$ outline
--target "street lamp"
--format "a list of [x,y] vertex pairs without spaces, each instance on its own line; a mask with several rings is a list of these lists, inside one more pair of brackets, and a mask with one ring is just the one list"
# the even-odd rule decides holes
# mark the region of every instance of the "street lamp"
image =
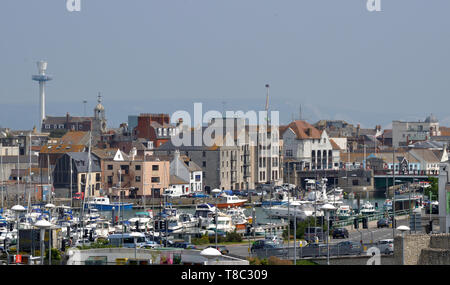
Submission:
[[200,255],[208,259],[208,265],[210,265],[211,259],[217,258],[221,256],[222,256],[221,252],[215,248],[206,248],[200,252]]
[[321,209],[326,212],[327,226],[327,265],[329,265],[329,213],[332,211],[337,210],[335,209],[337,208],[330,204],[326,204],[322,206]]
[[217,233],[218,216],[217,207],[217,197],[219,192],[220,194],[221,190],[219,189],[214,189],[210,191],[212,192],[210,193],[216,194],[215,213],[215,246],[217,249],[217,242],[218,238]]
[[24,212],[25,210],[25,208],[21,205],[15,205],[10,209],[14,211],[16,215],[17,231],[17,235],[16,254],[19,255],[19,216],[20,212]]
[[398,227],[397,226],[397,230],[401,231],[402,235],[402,265],[405,265],[404,258],[404,232],[408,231],[411,229],[408,227],[403,225]]
[[[52,211],[55,207],[55,205],[51,203],[49,203],[44,206],[44,207],[48,209],[49,213],[49,220],[50,224],[51,225],[52,213]],[[51,265],[51,253],[52,245],[51,234],[51,230],[49,232],[49,265]],[[52,227],[50,225],[50,228]]]
[[130,234],[131,238],[132,236],[134,240],[135,252],[135,259],[137,259],[137,238],[141,237],[141,234],[140,234],[136,232],[131,232]]
[[41,261],[41,265],[45,264],[44,263],[43,261],[44,243],[45,230],[51,227],[51,223],[47,221],[44,219],[42,219],[35,223],[35,227],[38,227],[40,230],[40,247]]

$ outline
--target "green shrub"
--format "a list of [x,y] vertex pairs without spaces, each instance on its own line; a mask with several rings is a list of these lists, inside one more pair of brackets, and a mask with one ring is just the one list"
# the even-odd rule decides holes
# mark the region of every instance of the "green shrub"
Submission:
[[242,236],[236,232],[236,230],[232,232],[226,234],[225,240],[228,242],[241,242],[242,240]]

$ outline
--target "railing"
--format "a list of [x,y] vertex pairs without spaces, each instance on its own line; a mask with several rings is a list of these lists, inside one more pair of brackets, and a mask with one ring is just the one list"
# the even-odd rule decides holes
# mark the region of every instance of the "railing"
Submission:
[[[435,176],[439,174],[439,171],[437,170],[411,170],[406,172],[408,173],[400,173],[397,169],[394,174],[394,175],[399,176]],[[374,173],[375,176],[382,176],[391,175],[392,177],[392,170],[375,170]]]
[[[359,217],[357,218],[367,217],[369,222],[370,221],[377,221],[380,219],[385,217],[385,213],[384,212],[382,213],[378,213],[370,215],[356,215],[348,218],[344,220],[334,221],[333,225],[335,228],[348,226],[353,225],[354,221],[354,218]],[[395,215],[396,217],[405,215],[409,215],[410,211],[411,210],[407,209],[405,210],[399,210],[395,211]],[[392,211],[388,212],[390,216],[392,215]]]
[[[364,255],[368,248],[373,247],[378,245],[375,243],[362,243],[353,244],[351,247],[348,245],[338,243],[336,244],[329,244],[329,253],[330,257],[349,256],[357,256]],[[297,243],[295,255],[297,259],[308,258],[326,257],[328,254],[328,247],[326,243],[319,244],[312,244],[304,247],[300,247]],[[257,249],[252,251],[252,256],[256,256],[260,258],[267,258],[271,256],[279,257],[285,259],[294,259],[294,246],[287,247],[283,246],[284,247],[265,249]]]

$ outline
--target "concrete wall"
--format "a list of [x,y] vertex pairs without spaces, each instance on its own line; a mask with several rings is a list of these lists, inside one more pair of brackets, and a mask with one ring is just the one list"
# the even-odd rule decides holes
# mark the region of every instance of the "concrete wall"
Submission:
[[[404,247],[405,265],[415,265],[419,264],[420,257],[422,249],[426,249],[430,247],[430,236],[421,234],[414,234],[410,235],[405,233],[404,238]],[[401,235],[397,235],[394,239],[394,254],[395,264],[400,265],[402,264],[402,239]]]
[[[416,234],[414,235],[405,235],[404,240],[404,247],[405,265],[450,265],[450,234],[424,235],[426,234]],[[394,240],[394,254],[395,264],[401,264],[402,260],[402,240],[401,236],[396,236]]]
[[[351,256],[353,257],[348,257],[330,258],[330,265],[367,265],[368,260],[372,257],[370,256],[357,256],[359,257]],[[381,255],[380,265],[394,265],[396,264],[394,259],[392,255]],[[311,261],[315,262],[320,265],[326,265],[327,263],[327,259],[325,258],[318,258],[316,259],[311,259]]]

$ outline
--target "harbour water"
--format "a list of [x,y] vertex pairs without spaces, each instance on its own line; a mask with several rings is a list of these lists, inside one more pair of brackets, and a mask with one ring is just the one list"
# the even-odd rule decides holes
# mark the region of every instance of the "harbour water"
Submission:
[[[266,213],[264,212],[262,207],[258,206],[255,209],[255,216],[257,224],[280,223],[282,219],[272,218],[268,217]],[[360,199],[360,205],[363,205],[367,200],[371,203],[378,206],[378,210],[382,210],[386,197],[373,197],[375,198],[364,199]],[[120,213],[120,220],[127,220],[135,216],[139,212],[143,212],[144,209],[133,209],[131,210],[127,210]],[[344,204],[350,206],[354,209],[358,209],[358,203],[357,199],[344,199]],[[186,213],[195,214],[195,207],[184,207],[182,208],[178,208],[179,213]],[[103,211],[99,213],[103,218],[108,219],[112,219],[111,214],[113,213],[110,211]],[[253,213],[252,207],[245,207],[245,213],[247,217],[252,217]],[[154,213],[159,213],[160,209],[154,209]],[[153,208],[149,207],[145,209],[146,210],[150,210]],[[116,216],[119,214],[116,210],[115,214]],[[405,197],[404,195],[401,197]]]

